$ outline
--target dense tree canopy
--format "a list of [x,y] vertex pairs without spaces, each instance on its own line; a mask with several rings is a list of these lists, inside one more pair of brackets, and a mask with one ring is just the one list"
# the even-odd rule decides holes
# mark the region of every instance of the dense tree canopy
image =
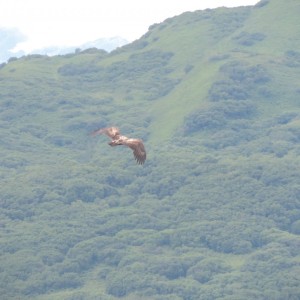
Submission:
[[[105,299],[203,300],[230,299],[299,299],[300,263],[299,257],[300,241],[300,159],[299,58],[300,48],[292,42],[300,35],[294,22],[298,22],[299,6],[295,1],[270,0],[261,2],[254,7],[209,10],[187,13],[152,26],[141,39],[109,54],[95,49],[57,57],[29,56],[11,60],[0,67],[0,117],[1,173],[0,228],[1,232],[0,263],[0,291],[3,299]],[[88,134],[94,129],[109,125],[119,126],[124,134],[143,138],[147,151],[147,160],[144,166],[136,165],[131,153],[121,147],[109,148],[106,137],[93,138]],[[276,40],[273,31],[265,26],[270,16],[276,19]],[[286,27],[293,28],[287,37]]]

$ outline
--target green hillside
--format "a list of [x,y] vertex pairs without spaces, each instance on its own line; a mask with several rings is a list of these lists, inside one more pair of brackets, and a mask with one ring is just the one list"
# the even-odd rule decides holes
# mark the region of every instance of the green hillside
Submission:
[[[111,53],[94,49],[53,57],[30,55],[19,59],[11,58],[8,63],[0,65],[0,145],[1,149],[0,246],[0,292],[2,299],[65,300],[138,300],[231,300],[252,299],[297,300],[300,294],[300,143],[300,22],[300,2],[296,0],[263,0],[253,7],[223,8],[185,13],[152,26],[142,38]],[[96,128],[113,125],[121,128],[122,134],[143,139],[147,150],[146,165],[137,165],[130,150],[122,147],[110,148],[106,136],[92,137],[88,134]]]

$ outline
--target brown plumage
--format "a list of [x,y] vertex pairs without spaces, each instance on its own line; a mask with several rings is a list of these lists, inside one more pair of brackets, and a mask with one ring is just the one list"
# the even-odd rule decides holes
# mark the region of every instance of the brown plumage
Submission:
[[143,140],[130,138],[121,135],[119,129],[116,127],[106,127],[108,128],[103,128],[95,130],[90,134],[93,136],[100,134],[104,134],[111,138],[112,142],[109,142],[109,145],[112,146],[124,145],[132,149],[133,151],[134,156],[138,164],[144,164],[144,163],[146,159],[146,153],[144,145],[142,141]]

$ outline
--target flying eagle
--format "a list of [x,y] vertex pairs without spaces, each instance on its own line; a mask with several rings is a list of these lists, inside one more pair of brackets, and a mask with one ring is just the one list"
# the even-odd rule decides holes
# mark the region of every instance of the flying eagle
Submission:
[[146,153],[144,145],[142,141],[143,140],[130,138],[121,135],[119,129],[116,127],[106,127],[108,128],[103,128],[95,130],[90,134],[93,136],[100,134],[104,134],[111,138],[111,142],[107,143],[111,146],[125,145],[126,146],[132,149],[133,151],[134,156],[138,164],[144,164],[144,163],[146,159]]

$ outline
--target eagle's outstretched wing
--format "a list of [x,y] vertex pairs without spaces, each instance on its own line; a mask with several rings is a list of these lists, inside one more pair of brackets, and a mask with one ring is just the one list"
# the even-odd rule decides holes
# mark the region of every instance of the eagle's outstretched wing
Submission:
[[92,132],[91,135],[94,136],[100,134],[105,134],[113,140],[118,139],[120,135],[120,132],[118,128],[116,127],[106,127],[108,128],[104,128],[98,129]]
[[144,164],[144,163],[146,159],[146,153],[144,145],[142,141],[143,140],[129,138],[125,136],[121,136],[120,133],[119,129],[116,127],[106,127],[108,128],[103,128],[95,130],[90,134],[93,136],[100,134],[105,134],[113,140],[108,145],[113,146],[124,145],[132,149],[133,151],[134,156],[138,164]]
[[138,139],[134,139],[128,138],[130,139],[124,140],[122,144],[127,146],[131,148],[133,151],[134,156],[138,164],[144,164],[144,163],[146,159],[146,151],[143,143],[142,140]]

